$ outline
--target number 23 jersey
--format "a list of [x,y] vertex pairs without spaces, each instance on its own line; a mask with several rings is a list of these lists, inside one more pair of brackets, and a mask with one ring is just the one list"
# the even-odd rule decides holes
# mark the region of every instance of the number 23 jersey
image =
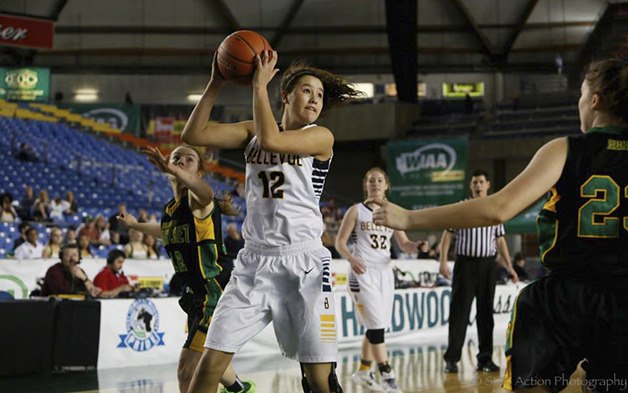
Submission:
[[537,219],[542,262],[555,273],[608,284],[620,283],[623,287],[628,285],[628,128],[601,127],[591,129],[585,134],[568,137],[568,153],[561,177],[552,189],[550,198],[544,206]]
[[247,212],[242,231],[243,238],[247,241],[271,247],[280,247],[309,241],[321,238],[324,228],[319,206],[320,197],[323,190],[325,179],[330,167],[331,160],[320,161],[311,156],[303,156],[296,154],[267,152],[262,149],[256,135],[248,144],[244,153],[246,165],[246,177],[245,188]]

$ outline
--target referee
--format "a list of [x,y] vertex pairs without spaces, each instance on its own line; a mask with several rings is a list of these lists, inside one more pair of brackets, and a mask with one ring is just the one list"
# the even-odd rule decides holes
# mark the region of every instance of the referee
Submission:
[[[489,227],[468,228],[455,230],[447,230],[443,233],[440,246],[440,273],[447,278],[452,277],[447,264],[449,247],[455,232],[456,239],[456,262],[454,266],[449,322],[448,348],[444,356],[446,373],[454,373],[458,371],[457,363],[460,359],[469,319],[471,307],[474,297],[477,297],[477,324],[479,344],[479,352],[477,356],[477,371],[496,372],[500,369],[491,359],[493,350],[493,303],[497,276],[496,265],[496,248],[499,252],[501,263],[511,275],[514,283],[518,281],[517,275],[512,267],[506,242],[504,238],[505,232],[502,224]],[[487,172],[482,170],[475,170],[472,175],[470,182],[472,198],[486,197],[490,186]]]

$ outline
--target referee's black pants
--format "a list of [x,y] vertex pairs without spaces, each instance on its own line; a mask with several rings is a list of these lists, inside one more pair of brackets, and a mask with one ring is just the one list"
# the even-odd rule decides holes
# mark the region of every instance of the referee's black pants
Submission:
[[475,296],[477,299],[476,303],[477,313],[476,317],[479,345],[479,351],[477,358],[479,363],[491,360],[493,349],[493,329],[494,325],[493,312],[494,297],[497,275],[495,257],[476,257],[458,256],[454,266],[449,322],[448,348],[444,356],[445,361],[459,362],[462,350],[468,325],[472,302]]

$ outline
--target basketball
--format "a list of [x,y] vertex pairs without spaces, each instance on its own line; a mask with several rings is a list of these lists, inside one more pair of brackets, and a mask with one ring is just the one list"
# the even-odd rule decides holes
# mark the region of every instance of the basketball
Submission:
[[241,30],[233,33],[226,37],[221,43],[218,49],[217,62],[220,73],[227,79],[239,85],[251,85],[255,67],[255,56],[265,50],[272,50],[269,42],[264,36],[256,32],[248,30]]

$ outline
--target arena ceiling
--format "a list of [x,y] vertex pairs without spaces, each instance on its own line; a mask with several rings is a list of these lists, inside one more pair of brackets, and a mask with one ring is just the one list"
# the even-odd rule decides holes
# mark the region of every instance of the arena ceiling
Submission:
[[55,20],[53,49],[39,50],[0,46],[0,65],[27,65],[51,67],[54,73],[100,73],[157,74],[206,73],[210,66],[212,53],[226,35],[238,29],[255,30],[265,35],[279,53],[281,68],[296,58],[306,58],[316,65],[339,73],[368,74],[392,73],[389,46],[389,27],[410,22],[416,35],[416,53],[419,73],[441,72],[522,71],[554,71],[557,55],[567,64],[576,59],[607,6],[626,1],[582,0],[418,0],[415,12],[393,16],[387,25],[387,3],[408,4],[410,0],[0,0],[0,13]]

